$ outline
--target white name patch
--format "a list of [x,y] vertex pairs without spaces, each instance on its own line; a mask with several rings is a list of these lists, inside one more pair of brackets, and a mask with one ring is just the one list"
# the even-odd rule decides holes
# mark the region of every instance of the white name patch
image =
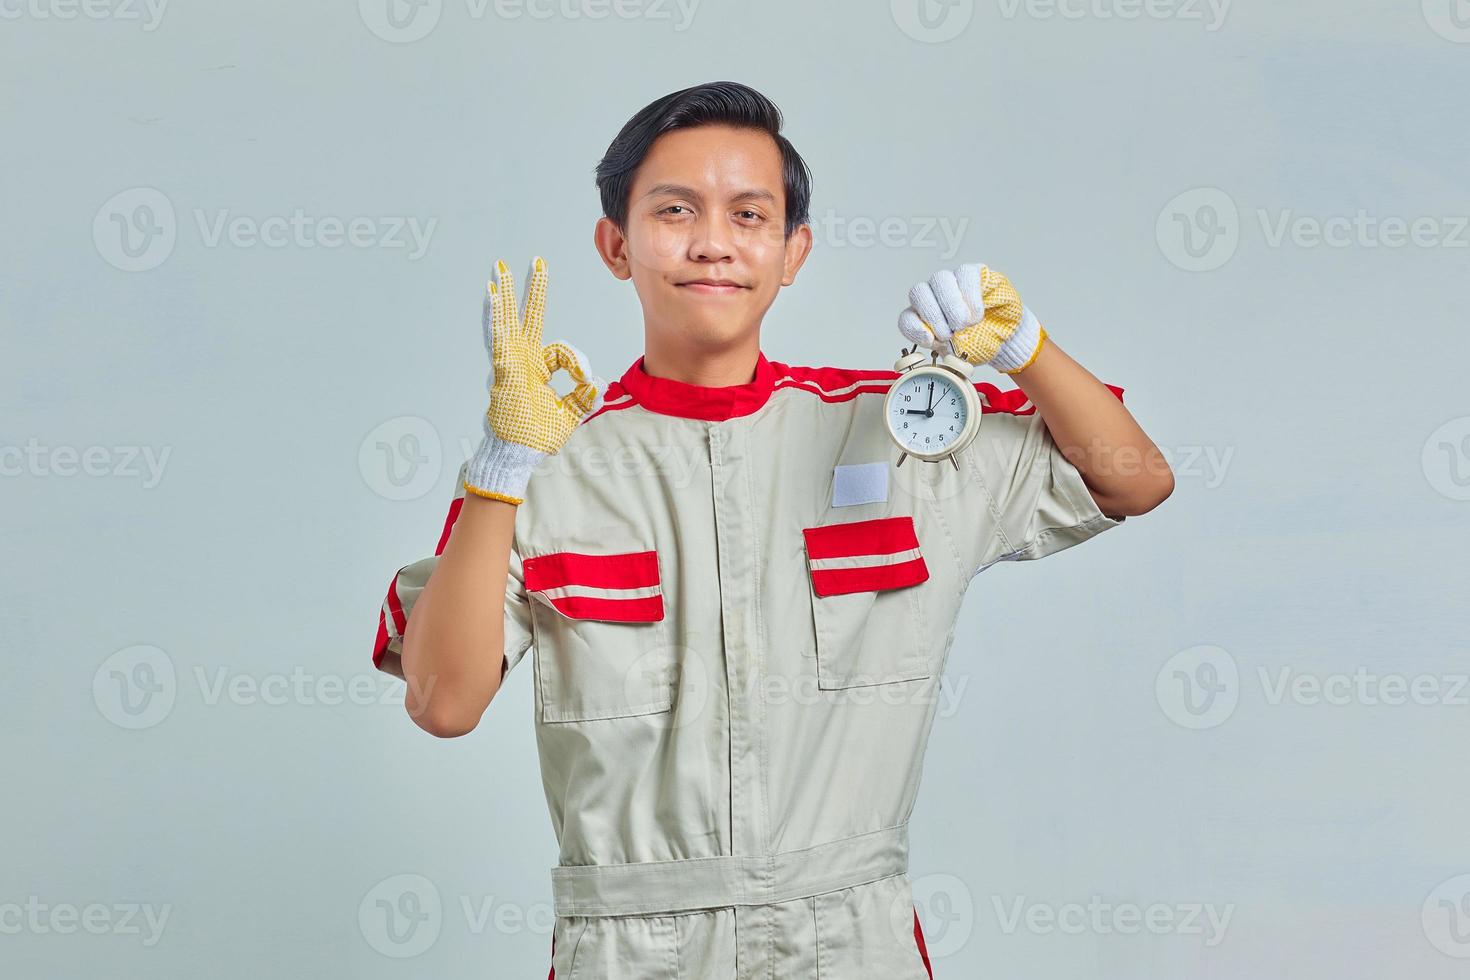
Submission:
[[834,466],[832,507],[837,507],[879,502],[888,500],[888,462],[878,462]]

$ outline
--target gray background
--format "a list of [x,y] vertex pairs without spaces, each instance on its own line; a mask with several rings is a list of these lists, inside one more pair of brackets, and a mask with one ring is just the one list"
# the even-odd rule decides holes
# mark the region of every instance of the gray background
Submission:
[[[775,98],[815,175],[816,252],[764,323],[764,350],[792,364],[888,367],[907,287],[936,269],[978,259],[1006,271],[1064,349],[1112,384],[1174,464],[1179,487],[1164,507],[1065,555],[992,569],[972,584],[948,670],[958,700],[940,709],[913,826],[912,876],[940,978],[1460,978],[1470,966],[1465,545],[1470,524],[1470,408],[1463,376],[1470,3],[1434,0],[1205,4],[1193,0],[930,3],[813,4],[558,0],[557,6],[427,0],[392,27],[382,1],[230,5],[0,1],[0,202],[4,551],[0,574],[5,808],[0,809],[0,972],[9,977],[543,977],[549,961],[551,836],[533,746],[528,668],[518,671],[474,734],[447,742],[418,731],[401,710],[401,684],[371,671],[370,644],[387,579],[436,544],[458,461],[478,437],[486,371],[478,320],[482,284],[499,256],[523,279],[532,254],[549,261],[548,337],[570,337],[612,378],[642,350],[635,293],[606,274],[589,241],[598,206],[590,171],[626,117],[657,96],[702,81],[734,77]],[[370,219],[358,243],[333,245],[330,226],[269,246],[247,234],[297,210],[312,221]],[[409,931],[412,897],[441,903]],[[421,250],[395,224],[433,228]]]

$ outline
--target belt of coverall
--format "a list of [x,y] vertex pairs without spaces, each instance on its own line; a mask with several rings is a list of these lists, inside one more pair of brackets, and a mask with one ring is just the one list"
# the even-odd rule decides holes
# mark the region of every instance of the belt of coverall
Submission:
[[563,866],[552,869],[554,911],[556,916],[610,916],[671,913],[735,906],[775,904],[860,885],[905,873],[908,868],[907,822],[897,826],[802,848],[760,856],[733,855],[622,864]]

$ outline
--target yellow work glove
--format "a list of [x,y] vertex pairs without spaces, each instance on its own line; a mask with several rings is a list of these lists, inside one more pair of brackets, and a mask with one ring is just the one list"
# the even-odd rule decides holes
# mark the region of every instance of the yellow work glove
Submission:
[[[492,367],[489,383],[490,403],[484,418],[484,438],[468,465],[464,489],[478,495],[520,504],[531,473],[544,457],[558,452],[576,427],[600,406],[605,386],[601,379],[589,374],[587,357],[568,342],[557,341],[542,347],[547,271],[543,258],[535,257],[526,294],[524,319],[518,315],[514,281],[504,261],[496,262],[496,281],[488,282],[483,311],[484,338]],[[552,373],[565,368],[576,384],[568,394],[561,397],[549,383]]]
[[970,263],[953,270],[941,270],[928,280],[915,285],[909,292],[910,306],[900,314],[899,329],[906,338],[925,348],[947,347],[970,364],[987,364],[1004,373],[1014,374],[1033,362],[1047,335],[1031,311],[1023,305],[1017,292],[1004,275],[978,263]]

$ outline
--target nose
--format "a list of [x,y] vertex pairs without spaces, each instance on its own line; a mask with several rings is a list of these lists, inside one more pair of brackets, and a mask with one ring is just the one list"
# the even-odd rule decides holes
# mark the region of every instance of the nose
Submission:
[[732,234],[722,214],[706,214],[699,219],[689,245],[689,256],[693,261],[712,262],[730,260],[733,256]]

